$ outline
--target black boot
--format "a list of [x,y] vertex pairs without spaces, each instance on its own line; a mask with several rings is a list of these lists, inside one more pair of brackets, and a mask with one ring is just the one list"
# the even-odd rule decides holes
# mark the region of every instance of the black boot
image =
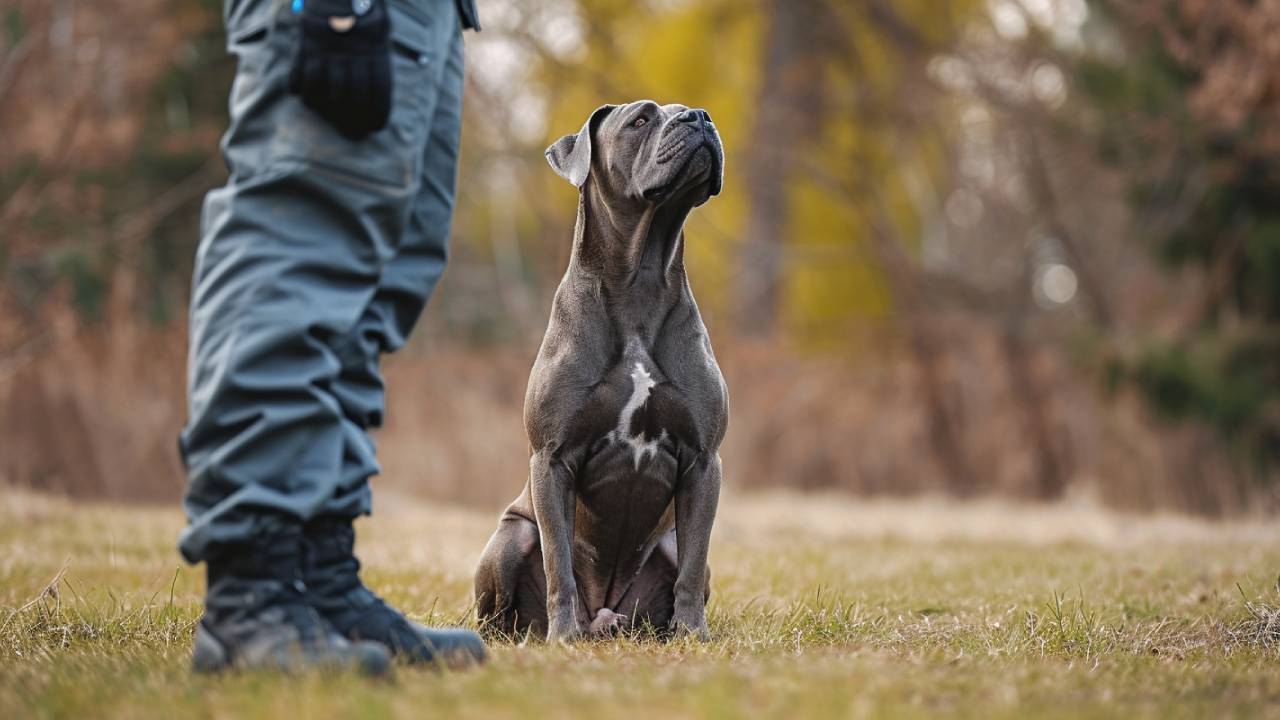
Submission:
[[390,671],[390,657],[387,649],[373,642],[353,643],[338,635],[308,603],[301,571],[305,546],[300,527],[285,527],[250,544],[225,548],[207,563],[208,583],[205,614],[196,630],[192,668],[197,672],[214,672],[229,669],[263,669],[292,672],[314,669],[360,672],[372,676],[384,675]]
[[453,669],[482,663],[486,657],[485,645],[475,632],[465,629],[435,629],[411,622],[366,587],[359,578],[360,563],[353,554],[354,530],[350,520],[325,518],[306,525],[306,537],[311,549],[309,566],[304,570],[309,603],[340,633],[352,641],[371,640],[387,646],[395,654],[415,663],[440,663]]

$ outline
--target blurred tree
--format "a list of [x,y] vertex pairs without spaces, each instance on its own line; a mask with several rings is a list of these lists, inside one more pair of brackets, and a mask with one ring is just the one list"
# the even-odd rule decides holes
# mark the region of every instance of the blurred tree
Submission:
[[1175,418],[1195,418],[1213,425],[1257,472],[1280,462],[1280,201],[1280,47],[1274,41],[1280,31],[1280,4],[1268,2],[1177,0],[1094,0],[1089,49],[1075,66],[1075,78],[1092,103],[1102,156],[1130,178],[1139,233],[1149,238],[1169,268],[1194,271],[1202,277],[1199,295],[1191,300],[1169,331],[1148,339],[1116,365],[1114,378],[1132,380],[1161,412]]
[[828,34],[832,19],[823,0],[766,0],[764,16],[767,29],[761,61],[760,89],[754,104],[754,120],[748,144],[743,152],[749,208],[740,261],[737,324],[747,334],[766,335],[773,333],[783,272],[783,240],[790,224],[790,189],[801,172],[802,153],[809,144],[820,141],[828,61],[834,50]]
[[[223,50],[217,0],[149,0],[143,4],[62,0],[50,3],[21,0],[4,11],[0,33],[0,132],[7,140],[0,145],[0,311],[9,321],[0,328],[0,347],[8,351],[48,342],[53,331],[46,315],[66,300],[87,320],[102,319],[111,302],[126,315],[137,313],[164,322],[180,314],[185,301],[200,196],[222,173],[215,149],[225,115],[225,89],[232,67]],[[165,22],[137,23],[139,13]]]

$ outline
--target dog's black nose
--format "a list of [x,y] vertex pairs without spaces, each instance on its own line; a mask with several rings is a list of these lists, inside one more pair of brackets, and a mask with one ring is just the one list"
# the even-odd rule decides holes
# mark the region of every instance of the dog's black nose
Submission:
[[677,122],[687,123],[710,122],[709,114],[705,110],[693,109],[687,109],[680,113],[676,118]]

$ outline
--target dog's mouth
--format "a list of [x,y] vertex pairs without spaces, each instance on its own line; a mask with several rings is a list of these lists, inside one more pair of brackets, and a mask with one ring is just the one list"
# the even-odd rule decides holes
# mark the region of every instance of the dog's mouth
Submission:
[[642,196],[648,201],[658,204],[678,195],[683,195],[683,190],[702,185],[706,186],[706,192],[694,205],[700,205],[711,197],[719,194],[722,188],[722,176],[720,154],[710,141],[705,141],[688,153],[681,165],[668,182],[645,190]]

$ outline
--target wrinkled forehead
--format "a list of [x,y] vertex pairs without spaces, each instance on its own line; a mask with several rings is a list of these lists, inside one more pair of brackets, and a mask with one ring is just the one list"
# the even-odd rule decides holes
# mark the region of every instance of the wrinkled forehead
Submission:
[[661,105],[652,100],[645,99],[627,103],[616,108],[609,116],[604,124],[603,129],[617,129],[627,125],[634,121],[641,114],[657,112],[664,118],[672,117],[689,108],[685,105],[676,103]]

